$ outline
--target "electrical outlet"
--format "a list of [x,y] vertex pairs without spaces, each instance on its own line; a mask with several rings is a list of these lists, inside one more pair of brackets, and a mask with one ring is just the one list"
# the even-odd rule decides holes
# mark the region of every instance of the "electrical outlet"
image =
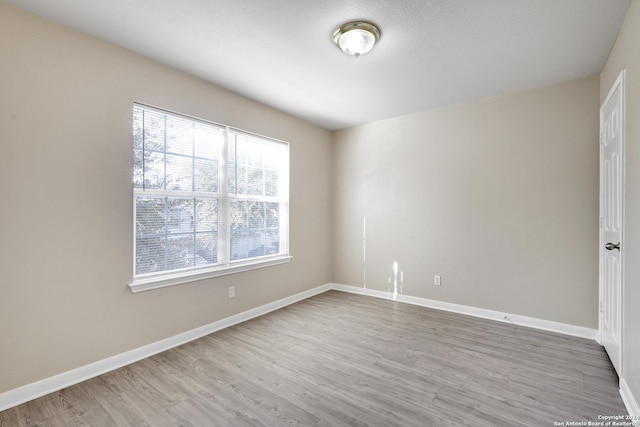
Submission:
[[439,275],[434,275],[434,285],[437,286],[441,286],[441,276]]
[[228,290],[229,299],[230,298],[234,298],[235,296],[235,286],[230,286]]

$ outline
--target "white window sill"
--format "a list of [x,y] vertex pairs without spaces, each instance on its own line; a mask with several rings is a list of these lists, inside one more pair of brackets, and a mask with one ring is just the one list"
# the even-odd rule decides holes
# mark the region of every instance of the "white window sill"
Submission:
[[134,293],[176,285],[206,279],[272,266],[288,263],[294,258],[288,255],[280,255],[275,257],[262,258],[258,260],[232,262],[227,265],[198,270],[176,272],[167,274],[156,275],[149,277],[134,279],[133,283],[128,285],[132,293]]

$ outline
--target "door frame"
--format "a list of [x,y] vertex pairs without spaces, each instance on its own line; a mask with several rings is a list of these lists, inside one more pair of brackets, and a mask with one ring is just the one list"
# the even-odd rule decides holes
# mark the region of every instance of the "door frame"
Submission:
[[604,182],[603,157],[604,152],[603,141],[603,109],[609,103],[615,92],[619,86],[622,107],[620,129],[621,146],[620,150],[621,162],[621,209],[620,240],[622,249],[620,253],[620,266],[621,270],[620,281],[620,296],[621,300],[619,317],[620,315],[620,358],[619,362],[620,374],[620,379],[622,379],[623,369],[624,364],[623,319],[625,287],[624,273],[625,257],[624,231],[625,217],[625,178],[626,174],[625,167],[625,118],[626,114],[625,85],[625,70],[622,69],[609,91],[605,100],[601,103],[599,113],[599,167],[600,171],[599,184],[599,294],[598,315],[599,319],[597,337],[597,342],[602,345],[603,318],[602,314],[603,294],[603,253],[605,243],[603,239],[603,228],[602,223],[603,219],[604,205],[602,190]]

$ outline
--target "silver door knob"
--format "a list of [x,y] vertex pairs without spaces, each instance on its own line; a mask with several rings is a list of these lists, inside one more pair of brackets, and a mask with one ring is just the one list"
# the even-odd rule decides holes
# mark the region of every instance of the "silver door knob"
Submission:
[[619,252],[620,250],[620,242],[619,242],[616,244],[610,242],[605,245],[605,248],[610,251],[614,249],[617,249]]

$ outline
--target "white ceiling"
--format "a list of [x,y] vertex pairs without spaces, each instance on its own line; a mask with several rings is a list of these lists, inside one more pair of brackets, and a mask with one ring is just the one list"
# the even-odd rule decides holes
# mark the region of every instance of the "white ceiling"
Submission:
[[[631,0],[45,0],[5,0],[13,4],[197,76],[208,81],[332,130],[425,110],[524,90],[597,74],[601,71],[616,38]],[[358,19],[368,20],[380,26],[382,37],[373,51],[357,59],[341,52],[331,41],[332,32],[343,23]]]

